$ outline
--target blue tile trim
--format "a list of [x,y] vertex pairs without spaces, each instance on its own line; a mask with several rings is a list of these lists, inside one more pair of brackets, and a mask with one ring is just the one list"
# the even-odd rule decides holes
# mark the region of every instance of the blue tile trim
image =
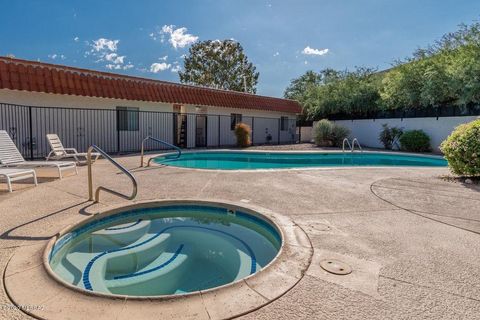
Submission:
[[170,259],[158,266],[144,271],[122,275],[114,277],[115,281],[117,279],[123,279],[138,276],[156,271],[161,269],[165,267],[171,263],[177,258],[184,246],[184,244],[181,244],[174,254]]
[[96,261],[103,256],[110,253],[122,251],[139,247],[155,239],[168,230],[176,228],[194,228],[201,229],[218,232],[231,237],[243,244],[247,250],[249,255],[251,259],[251,263],[250,274],[256,273],[256,258],[254,253],[250,246],[243,240],[229,233],[219,230],[211,228],[206,227],[194,226],[171,226],[165,228],[150,238],[140,243],[135,245],[117,249],[109,250],[101,253],[96,256],[89,261],[83,272],[82,279],[85,289],[93,291],[92,285],[91,285],[89,277],[90,271]]
[[114,227],[106,228],[105,230],[109,231],[120,230],[127,229],[137,225],[140,223],[141,223],[142,219],[138,219],[137,221],[132,224],[128,225],[129,226],[119,227]]

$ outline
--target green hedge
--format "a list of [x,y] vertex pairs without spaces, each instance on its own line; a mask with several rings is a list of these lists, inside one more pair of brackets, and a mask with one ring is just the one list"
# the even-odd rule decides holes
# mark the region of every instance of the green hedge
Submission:
[[467,176],[480,176],[480,119],[479,119],[472,122],[458,126],[454,131],[441,145],[441,149],[448,162],[451,169],[455,174]]
[[430,141],[430,137],[422,130],[410,130],[405,132],[400,136],[399,140],[402,151],[415,152],[427,152],[431,150]]

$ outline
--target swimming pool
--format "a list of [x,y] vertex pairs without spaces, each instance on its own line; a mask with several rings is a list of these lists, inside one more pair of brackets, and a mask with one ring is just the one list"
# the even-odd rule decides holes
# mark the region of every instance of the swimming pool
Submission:
[[237,281],[258,272],[274,259],[280,249],[282,242],[281,234],[278,228],[266,218],[258,214],[221,206],[186,204],[174,204],[128,210],[91,221],[69,231],[56,241],[49,254],[48,263],[52,270],[62,281],[84,290],[111,295],[146,296],[178,295],[213,288]]
[[221,169],[225,170],[248,169],[300,168],[303,167],[330,167],[353,166],[424,166],[443,167],[447,165],[447,161],[440,157],[415,155],[392,153],[370,152],[322,152],[306,152],[302,153],[298,152],[259,152],[237,151],[208,151],[204,152],[188,152],[182,153],[181,157],[173,160],[171,155],[165,155],[154,160],[156,163],[180,167],[206,169]]

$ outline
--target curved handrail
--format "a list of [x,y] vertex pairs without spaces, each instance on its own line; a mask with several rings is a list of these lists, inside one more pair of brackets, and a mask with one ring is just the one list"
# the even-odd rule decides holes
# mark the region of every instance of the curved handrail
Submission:
[[[137,194],[137,182],[134,176],[125,168],[117,162],[111,158],[108,154],[97,146],[93,145],[88,148],[87,155],[88,175],[89,201],[94,200],[94,204],[99,202],[99,195],[101,190],[118,196],[125,199],[130,200],[134,199]],[[133,190],[130,196],[126,195],[105,187],[100,186],[96,189],[95,196],[95,201],[93,198],[93,190],[92,167],[92,150],[95,150],[108,160],[120,170],[128,176],[132,182],[133,186]]]
[[359,143],[358,139],[356,138],[355,137],[352,141],[352,152],[354,151],[355,143],[356,142],[358,147],[361,152],[363,152],[363,150]]
[[346,138],[344,138],[342,144],[342,152],[345,152],[345,143],[347,143],[351,151],[352,149],[352,147],[348,139]]
[[[149,139],[165,145],[174,149],[178,152],[177,156],[173,159],[178,159],[181,155],[182,152],[180,148],[174,145],[162,140],[155,138],[151,136],[147,136],[147,137],[143,139],[141,147],[141,156],[140,161],[141,159],[141,165],[139,166],[143,167],[144,165],[144,145],[145,141],[149,140]],[[150,164],[151,160],[152,160],[158,157],[159,156],[155,156],[155,157],[150,158],[147,163],[147,167],[151,165]]]

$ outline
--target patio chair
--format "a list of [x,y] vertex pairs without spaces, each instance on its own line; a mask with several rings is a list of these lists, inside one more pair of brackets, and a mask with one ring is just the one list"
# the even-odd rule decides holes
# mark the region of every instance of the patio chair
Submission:
[[65,170],[69,170],[74,169],[77,175],[78,173],[77,167],[74,162],[52,161],[25,161],[25,160],[8,134],[5,130],[0,130],[0,167],[30,168],[56,168],[58,171],[58,175],[61,180],[62,178],[62,172]]
[[[68,158],[74,158],[77,163],[78,164],[87,162],[87,153],[80,153],[74,148],[64,148],[63,144],[57,134],[47,134],[47,139],[52,150],[51,151],[46,158],[47,162],[51,159],[58,160]],[[93,161],[96,161],[99,157],[101,153],[92,153],[92,157],[95,157]],[[86,158],[82,161],[78,158]]]
[[36,174],[34,170],[32,169],[22,169],[10,168],[0,167],[0,178],[2,178],[6,180],[9,192],[12,192],[12,182],[25,179],[32,178],[36,187],[38,184]]

